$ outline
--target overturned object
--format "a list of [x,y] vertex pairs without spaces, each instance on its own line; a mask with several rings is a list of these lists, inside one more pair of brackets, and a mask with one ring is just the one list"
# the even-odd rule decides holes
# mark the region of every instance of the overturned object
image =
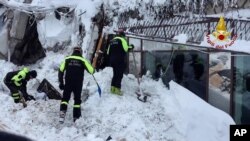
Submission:
[[43,79],[43,81],[42,81],[37,89],[38,92],[42,92],[46,93],[46,94],[50,100],[51,99],[61,100],[62,96],[61,95],[52,85],[47,79]]

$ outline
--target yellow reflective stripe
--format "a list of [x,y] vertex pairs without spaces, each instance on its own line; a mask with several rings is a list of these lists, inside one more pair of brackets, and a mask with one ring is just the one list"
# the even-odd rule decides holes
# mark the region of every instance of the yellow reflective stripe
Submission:
[[19,96],[19,93],[13,93],[12,96]]
[[13,97],[13,99],[19,99],[19,95],[18,97]]
[[76,108],[80,108],[80,105],[75,105],[72,107]]
[[77,56],[70,56],[65,59],[74,59],[81,60],[84,64],[86,66],[87,70],[90,74],[93,74],[94,73],[94,69],[90,63],[89,64],[88,60],[84,59],[83,57]]
[[24,70],[19,71],[17,75],[22,77],[21,78],[21,79],[25,78],[27,73],[28,73],[28,70],[26,69],[22,69]]
[[65,60],[61,63],[60,67],[60,71],[63,72],[65,69]]
[[13,99],[19,99],[20,98],[20,94],[18,93],[13,93],[12,95]]
[[61,104],[69,105],[68,104],[68,102],[64,101],[62,101]]
[[17,86],[21,86],[21,83],[17,82],[19,81],[14,81],[15,85]]
[[26,68],[22,69],[21,71],[19,71],[17,75],[13,76],[11,80],[14,80],[14,82],[16,86],[20,86],[21,84],[21,82],[20,81],[25,78],[27,73],[28,73],[28,69]]
[[28,71],[30,70],[26,67],[25,66],[22,70],[26,73],[30,72]]
[[120,39],[122,43],[123,48],[125,52],[128,52],[128,48],[132,48],[129,46],[128,45],[126,39],[125,39],[121,37],[116,37],[113,39]]
[[87,68],[89,73],[92,74],[94,73],[94,69],[90,63],[85,59],[83,60],[85,60],[85,64]]

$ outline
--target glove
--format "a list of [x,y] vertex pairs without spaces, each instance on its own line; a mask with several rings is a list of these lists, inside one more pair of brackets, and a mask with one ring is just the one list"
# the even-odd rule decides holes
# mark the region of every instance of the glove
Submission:
[[64,84],[60,83],[59,86],[60,89],[63,90],[64,90]]
[[130,45],[132,50],[133,48],[134,50],[134,45],[133,44]]
[[27,95],[25,96],[24,97],[25,101],[36,100],[32,95]]
[[132,48],[127,49],[130,51],[134,49],[134,45],[132,44],[129,46]]

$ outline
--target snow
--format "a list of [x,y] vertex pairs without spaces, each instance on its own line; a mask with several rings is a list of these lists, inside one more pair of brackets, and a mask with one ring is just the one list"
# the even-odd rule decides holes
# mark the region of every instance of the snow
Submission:
[[[28,93],[34,96],[38,100],[27,102],[29,107],[23,108],[21,104],[15,104],[9,95],[9,91],[2,81],[7,72],[17,70],[23,67],[14,65],[12,63],[0,60],[0,66],[5,66],[0,68],[0,101],[1,105],[0,124],[0,130],[4,130],[9,132],[26,136],[37,141],[50,141],[54,140],[69,141],[69,140],[104,141],[110,136],[115,140],[120,140],[125,139],[129,141],[146,140],[151,140],[164,141],[168,140],[185,141],[229,141],[229,126],[235,123],[229,115],[222,111],[217,109],[204,101],[186,89],[171,81],[169,90],[165,87],[161,80],[155,81],[146,76],[142,77],[140,85],[144,92],[151,94],[147,103],[143,103],[137,100],[135,92],[139,87],[135,76],[131,74],[125,75],[122,81],[122,90],[125,96],[116,96],[109,93],[112,74],[112,69],[108,67],[101,71],[94,74],[102,90],[102,94],[101,98],[99,97],[96,84],[91,75],[85,72],[84,84],[83,89],[88,89],[90,94],[89,99],[81,105],[82,117],[74,123],[72,115],[73,100],[71,99],[68,110],[65,123],[59,125],[59,111],[60,101],[54,100],[43,100],[44,93],[39,93],[35,90],[44,77],[60,92],[58,85],[57,71],[60,63],[65,57],[71,53],[70,49],[66,49],[55,53],[51,51],[46,51],[46,57],[40,60],[35,64],[28,66],[30,69],[34,69],[38,71],[37,80],[31,80],[28,84]],[[73,38],[72,25],[63,25],[63,23],[54,22],[48,17],[39,23],[38,27],[39,37],[44,47],[48,47],[55,43],[61,39],[61,32],[65,33],[63,40],[69,38]],[[77,9],[88,10],[82,17],[82,23],[84,23],[86,30],[86,36],[81,47],[86,49],[90,38],[91,17],[95,15],[102,1],[98,0],[72,1],[72,3],[65,3],[66,1],[60,0],[61,5],[68,4],[74,5],[78,2]],[[57,5],[59,0],[48,1],[34,0],[32,5],[41,5],[49,7]],[[132,7],[134,3],[140,1],[128,0],[119,0],[120,5],[124,5],[120,10]],[[105,1],[115,8],[114,4],[117,0]],[[185,34],[176,38],[185,41]],[[154,2],[159,4],[162,0],[158,0]],[[11,4],[15,4],[14,0],[10,0]],[[58,25],[65,28],[60,29]]]
[[221,13],[213,15],[209,15],[208,17],[214,17],[223,16],[223,17],[231,19],[234,18],[241,20],[249,20],[250,16],[249,11],[249,9],[240,9],[238,10],[234,10],[223,13]]
[[188,36],[185,34],[180,34],[176,36],[172,39],[178,40],[176,41],[179,43],[186,43],[188,39]]
[[[86,83],[91,82],[87,88],[90,92],[90,96],[88,100],[82,104],[82,113],[83,117],[78,120],[73,125],[72,112],[73,101],[71,100],[66,118],[66,122],[62,125],[59,124],[58,119],[60,101],[52,100],[45,101],[39,97],[39,93],[35,91],[38,85],[36,80],[31,80],[28,86],[28,92],[37,98],[37,101],[28,101],[28,108],[22,108],[22,104],[14,104],[13,100],[8,94],[6,87],[2,86],[5,90],[1,92],[0,101],[2,104],[0,119],[0,123],[5,126],[4,130],[14,133],[17,133],[38,141],[57,140],[67,141],[70,140],[104,140],[109,136],[116,140],[124,138],[127,140],[163,140],[194,141],[198,140],[211,141],[215,141],[219,140],[224,141],[229,141],[229,125],[235,124],[231,117],[225,113],[211,106],[189,91],[172,81],[170,83],[170,90],[166,89],[161,81],[155,81],[147,77],[143,77],[141,85],[142,89],[146,92],[153,95],[148,98],[149,102],[143,103],[137,100],[134,93],[138,87],[135,76],[130,74],[124,76],[122,83],[122,90],[125,96],[117,96],[109,93],[109,87],[112,76],[112,68],[105,68],[104,70],[94,74],[102,90],[102,97],[99,98],[96,85],[93,79],[90,75],[86,75],[83,88],[86,88]],[[57,78],[51,74],[56,74],[57,71],[53,69],[47,70],[53,62],[43,66],[44,70],[39,70],[39,74],[38,79],[47,78],[57,88],[58,83],[48,78]],[[1,74],[4,74],[14,66],[10,62],[0,61],[1,66],[5,65],[7,69],[3,70]],[[48,60],[43,61],[48,62]]]

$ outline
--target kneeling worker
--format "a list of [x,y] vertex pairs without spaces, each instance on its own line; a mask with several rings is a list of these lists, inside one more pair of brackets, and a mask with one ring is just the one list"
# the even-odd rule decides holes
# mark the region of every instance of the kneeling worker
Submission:
[[[27,82],[31,79],[36,78],[37,74],[37,72],[35,70],[29,71],[29,69],[25,67],[21,70],[11,72],[7,73],[4,79],[4,82],[5,84],[9,89],[13,98],[15,103],[16,103],[20,102],[21,98],[22,95],[26,101],[31,100],[35,100],[35,98],[27,93],[27,87],[26,89]],[[20,91],[21,93],[21,94],[19,93]]]

